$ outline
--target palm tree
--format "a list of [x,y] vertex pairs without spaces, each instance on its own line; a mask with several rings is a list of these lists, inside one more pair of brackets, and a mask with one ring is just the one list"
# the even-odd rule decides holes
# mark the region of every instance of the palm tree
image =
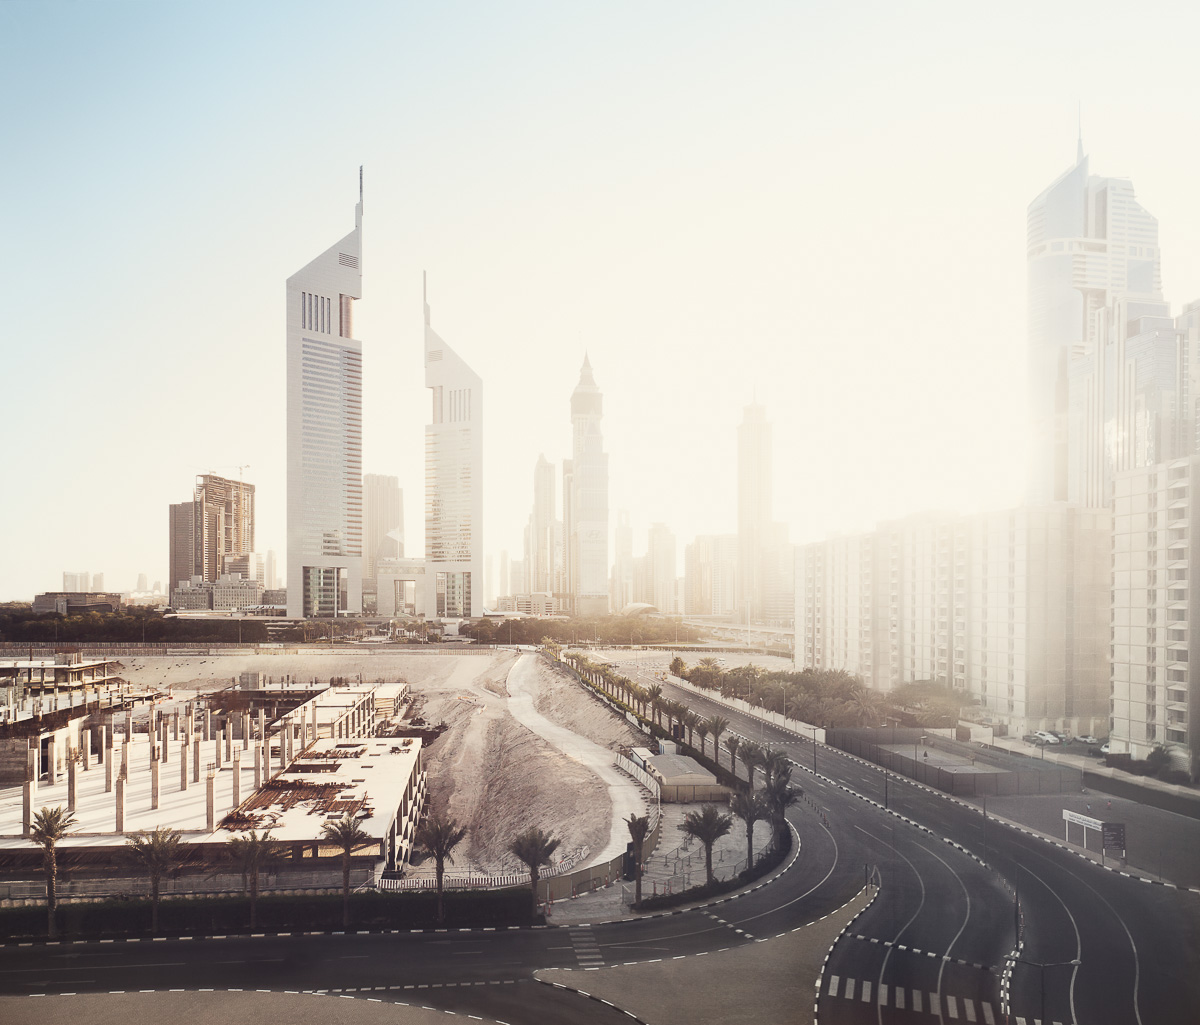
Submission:
[[699,734],[701,742],[701,754],[703,758],[706,754],[705,745],[706,738],[709,732],[709,720],[696,716],[695,731]]
[[660,685],[654,684],[645,690],[645,698],[650,704],[653,710],[653,717],[655,724],[660,724],[660,712],[663,701],[663,690]]
[[731,734],[725,741],[725,746],[730,755],[730,770],[736,778],[736,757],[740,744],[740,740],[737,735]]
[[763,750],[760,763],[764,771],[765,783],[769,785],[774,776],[791,763],[788,756],[781,750],[767,748]]
[[431,854],[435,860],[437,892],[437,920],[440,925],[444,921],[443,890],[444,866],[447,861],[453,863],[452,851],[466,836],[466,827],[461,827],[452,819],[443,819],[439,813],[422,819],[416,831],[415,838],[417,845]]
[[746,826],[747,848],[747,868],[753,867],[753,831],[754,823],[767,817],[768,811],[764,797],[760,793],[736,791],[730,798],[729,805],[731,812],[743,821]]
[[139,830],[126,840],[126,844],[132,859],[141,866],[150,880],[152,908],[152,932],[157,934],[159,927],[160,884],[163,876],[171,871],[181,862],[183,854],[181,831],[158,825],[152,830]]
[[682,721],[687,731],[689,748],[695,745],[693,743],[694,732],[701,720],[700,715],[686,708],[682,715]]
[[800,796],[790,785],[791,768],[790,764],[778,771],[765,787],[764,796],[767,809],[773,825],[774,842],[777,846],[782,844],[787,829],[785,815],[787,808],[796,803]]
[[713,714],[707,721],[708,732],[713,736],[714,742],[714,761],[719,762],[719,744],[721,736],[729,726],[729,720],[718,715]]
[[747,740],[740,745],[739,754],[742,761],[747,770],[750,791],[754,788],[754,769],[762,763],[763,752],[761,747],[755,742]]
[[269,837],[269,828],[260,837],[254,829],[247,834],[232,836],[228,842],[228,854],[239,865],[243,878],[243,890],[249,889],[250,909],[250,928],[252,932],[257,926],[257,904],[260,870],[279,856],[280,845]]
[[43,865],[46,877],[48,920],[48,936],[53,939],[57,934],[56,912],[57,904],[57,861],[56,848],[58,843],[65,838],[76,823],[74,814],[67,811],[61,805],[56,808],[43,807],[33,818],[30,834],[30,840],[43,848]]
[[509,842],[509,851],[513,854],[529,868],[531,881],[532,913],[536,917],[537,909],[537,885],[539,877],[539,867],[550,864],[550,857],[562,841],[537,827],[531,826]]
[[732,816],[720,814],[713,804],[705,804],[699,812],[688,812],[682,824],[677,827],[686,834],[700,841],[705,846],[706,866],[706,880],[708,885],[713,884],[712,855],[712,847],[719,838],[728,834],[732,825]]
[[633,846],[633,854],[635,858],[635,904],[640,905],[642,897],[642,865],[644,854],[644,845],[650,829],[649,815],[637,816],[631,813],[626,822]]
[[672,675],[681,678],[686,670],[686,665],[681,657],[677,655],[670,661],[669,670]]
[[349,903],[351,856],[356,849],[369,839],[368,835],[364,832],[356,819],[347,814],[340,820],[324,823],[321,830],[322,837],[340,847],[342,851],[343,889],[343,930],[349,930]]

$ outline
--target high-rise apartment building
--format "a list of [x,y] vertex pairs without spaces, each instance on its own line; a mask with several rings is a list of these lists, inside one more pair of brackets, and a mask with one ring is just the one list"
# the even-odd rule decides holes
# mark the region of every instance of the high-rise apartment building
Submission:
[[363,571],[364,579],[370,579],[373,587],[380,558],[397,559],[404,557],[403,533],[403,497],[397,476],[368,474],[363,477],[365,506],[365,555]]
[[254,551],[255,517],[255,485],[210,474],[196,477],[193,502],[193,552],[192,575],[199,575],[204,582],[214,582],[226,571],[223,564],[226,557],[244,555]]
[[796,560],[796,664],[852,672],[879,691],[918,680],[935,680],[959,690],[1020,733],[1055,726],[1078,732],[1102,732],[1107,710],[1108,561],[1111,520],[1108,512],[1055,504],[972,515],[926,514],[884,524],[871,533],[800,546]]
[[650,580],[650,603],[665,615],[675,614],[677,549],[676,535],[664,523],[655,523],[649,527],[647,557]]
[[431,422],[425,427],[425,520],[427,615],[440,619],[475,618],[483,613],[482,470],[482,420],[483,402],[481,378],[431,329],[429,303],[424,304],[424,336],[425,386],[430,389],[432,400]]
[[601,429],[603,397],[595,382],[590,362],[585,354],[579,381],[571,397],[571,414],[573,433],[572,458],[563,462],[563,517],[567,586],[573,602],[574,614],[580,616],[602,616],[609,612],[608,575],[608,457],[604,451]]
[[755,622],[764,619],[766,601],[764,563],[771,536],[772,520],[772,433],[764,406],[755,403],[745,407],[743,423],[738,428],[738,615],[743,622]]
[[687,615],[710,616],[731,616],[736,606],[737,563],[737,547],[738,539],[736,535],[701,535],[685,548],[685,584],[684,611]]
[[[1063,499],[1090,506],[1106,505],[1105,482],[1111,477],[1105,466],[1120,458],[1118,438],[1105,438],[1106,425],[1123,417],[1116,407],[1130,396],[1117,390],[1125,372],[1121,341],[1129,327],[1108,310],[1116,300],[1153,301],[1162,300],[1157,221],[1137,203],[1129,180],[1089,175],[1087,158],[1080,142],[1075,163],[1029,204],[1027,215],[1028,316],[1030,402],[1032,418],[1032,456],[1027,499],[1035,505]],[[1150,313],[1135,304],[1131,312],[1134,320]]]
[[195,556],[195,526],[196,522],[194,501],[170,504],[168,533],[169,559],[168,594],[185,581],[189,581],[194,574]]
[[265,567],[265,584],[267,589],[272,590],[278,590],[279,584],[276,552],[273,549],[269,549],[266,554]]
[[287,417],[287,613],[290,618],[361,614],[363,535],[362,482],[362,345],[353,335],[353,303],[362,296],[362,169],[354,230],[289,278],[286,289]]
[[614,534],[614,559],[610,584],[610,608],[615,614],[634,601],[634,575],[633,534],[628,511],[618,511]]
[[1110,750],[1142,759],[1158,745],[1166,746],[1178,768],[1200,772],[1200,682],[1190,676],[1190,651],[1200,649],[1190,611],[1200,598],[1200,500],[1200,459],[1190,457],[1116,474],[1114,485],[1112,559]]
[[89,592],[92,588],[91,579],[91,575],[89,571],[75,572],[63,572],[63,592]]
[[555,588],[556,553],[555,548],[556,506],[556,483],[554,466],[540,454],[534,470],[534,501],[528,527],[528,541],[525,559],[528,577],[528,588],[529,592],[552,593]]

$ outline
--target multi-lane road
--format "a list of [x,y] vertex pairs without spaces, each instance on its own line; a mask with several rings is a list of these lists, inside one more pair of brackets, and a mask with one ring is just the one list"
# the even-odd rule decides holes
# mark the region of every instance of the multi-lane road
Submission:
[[676,958],[750,944],[784,933],[839,908],[869,880],[880,885],[873,901],[834,945],[820,981],[813,1014],[822,1023],[883,1023],[1024,1022],[1044,1021],[1102,1025],[1164,1025],[1195,1022],[1200,991],[1200,896],[1120,875],[924,788],[891,777],[884,811],[884,778],[878,769],[821,745],[813,775],[813,743],[687,692],[684,696],[697,710],[720,713],[733,721],[732,730],[788,751],[800,768],[793,775],[807,795],[788,815],[804,843],[792,867],[766,886],[720,905],[640,920],[564,927],[364,935],[228,937],[132,943],[5,947],[0,974],[0,993],[108,993],[112,991],[226,989],[329,992],[407,1000],[511,1023],[629,1021],[623,1010],[533,981],[535,970],[556,967],[587,968]]

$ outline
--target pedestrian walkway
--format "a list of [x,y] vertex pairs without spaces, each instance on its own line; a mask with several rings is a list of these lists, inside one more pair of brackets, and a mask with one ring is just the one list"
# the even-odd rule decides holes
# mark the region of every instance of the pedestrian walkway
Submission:
[[[909,1011],[915,1014],[927,1014],[943,1020],[955,1020],[971,1023],[979,1022],[983,1025],[996,1025],[999,1014],[990,1002],[898,986],[892,986],[868,979],[862,980],[830,974],[826,987],[826,996]],[[1018,1025],[1032,1025],[1021,1018],[1017,1018]]]

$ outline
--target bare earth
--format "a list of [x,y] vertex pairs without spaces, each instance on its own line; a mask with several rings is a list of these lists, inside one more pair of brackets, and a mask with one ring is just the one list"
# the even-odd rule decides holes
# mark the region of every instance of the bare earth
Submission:
[[[449,869],[452,873],[525,873],[526,869],[506,850],[509,838],[533,824],[562,839],[555,859],[583,856],[602,849],[610,837],[612,809],[606,787],[590,769],[533,733],[509,714],[505,678],[517,659],[511,651],[476,654],[439,653],[282,655],[127,658],[125,676],[133,682],[172,690],[178,699],[227,687],[244,671],[259,671],[278,682],[286,676],[302,684],[342,677],[368,682],[406,680],[414,697],[412,712],[433,725],[443,721],[450,727],[426,749],[425,762],[429,777],[431,810],[446,812],[469,830]],[[534,702],[539,714],[610,750],[639,743],[639,734],[585,692],[569,675],[539,661]],[[413,873],[432,872],[432,863],[415,862]]]

